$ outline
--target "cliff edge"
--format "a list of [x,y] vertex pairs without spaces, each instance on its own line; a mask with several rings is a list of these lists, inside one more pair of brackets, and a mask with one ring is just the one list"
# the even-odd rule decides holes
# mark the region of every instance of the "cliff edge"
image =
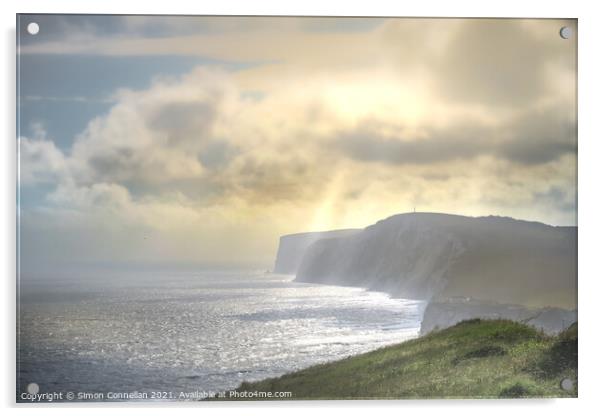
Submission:
[[300,233],[285,235],[280,237],[279,245],[274,268],[274,273],[289,274],[295,274],[308,247],[315,242],[321,239],[350,236],[362,230],[353,229],[346,229],[342,230],[337,230],[321,232],[314,232]]

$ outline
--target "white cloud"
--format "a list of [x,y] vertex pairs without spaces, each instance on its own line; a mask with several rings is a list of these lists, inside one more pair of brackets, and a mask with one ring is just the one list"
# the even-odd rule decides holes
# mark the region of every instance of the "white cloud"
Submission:
[[19,141],[19,179],[21,184],[26,186],[43,183],[55,183],[63,178],[67,173],[66,161],[64,155],[55,145],[53,141],[46,138],[46,133],[41,125],[36,125],[34,128],[34,138],[21,137]]

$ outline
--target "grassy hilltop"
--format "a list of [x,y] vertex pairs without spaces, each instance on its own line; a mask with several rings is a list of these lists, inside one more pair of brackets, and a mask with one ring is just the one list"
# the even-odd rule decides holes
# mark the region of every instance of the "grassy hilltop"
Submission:
[[[452,327],[409,341],[338,361],[315,366],[276,378],[250,383],[242,383],[235,391],[290,391],[294,399],[392,399],[437,398],[577,397],[577,323],[557,336],[547,336],[531,327],[507,320],[483,320],[475,319],[462,322]],[[560,383],[566,377],[574,381],[574,390],[566,391],[560,387]]]

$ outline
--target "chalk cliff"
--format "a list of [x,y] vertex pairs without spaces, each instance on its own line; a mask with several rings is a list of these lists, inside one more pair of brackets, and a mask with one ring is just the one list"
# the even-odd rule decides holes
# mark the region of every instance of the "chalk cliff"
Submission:
[[520,305],[492,303],[475,300],[452,299],[444,301],[432,301],[426,306],[421,324],[421,336],[435,330],[452,326],[459,322],[472,318],[493,319],[503,318],[530,325],[547,333],[556,334],[566,329],[573,323],[577,321],[577,311],[573,309],[566,309],[554,307],[532,308]]
[[[296,281],[363,287],[386,292],[393,296],[429,300],[433,304],[444,305],[451,300],[451,308],[465,311],[457,315],[463,318],[477,317],[486,313],[487,305],[491,305],[491,314],[512,319],[514,312],[500,312],[499,305],[516,305],[525,309],[519,319],[526,319],[546,309],[548,320],[554,320],[550,311],[561,310],[573,313],[576,308],[577,268],[577,227],[555,227],[540,223],[523,221],[505,217],[467,217],[454,215],[425,213],[410,213],[397,215],[378,222],[359,232],[322,239],[316,238],[307,247],[298,267]],[[432,320],[428,325],[433,328],[453,325],[453,318],[444,323],[445,314],[426,309]],[[468,307],[466,302],[459,305],[453,300],[458,298],[476,302],[480,307]]]
[[348,229],[343,230],[339,230],[320,232],[311,232],[286,235],[280,237],[279,245],[274,268],[274,273],[291,274],[295,274],[303,256],[309,246],[318,240],[352,235],[362,230]]

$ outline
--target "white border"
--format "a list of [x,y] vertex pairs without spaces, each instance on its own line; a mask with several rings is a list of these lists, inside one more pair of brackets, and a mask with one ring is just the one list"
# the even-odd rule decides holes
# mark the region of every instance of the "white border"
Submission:
[[[4,63],[1,67],[4,97],[1,103],[2,124],[6,129],[2,146],[2,179],[0,183],[3,236],[0,249],[3,279],[2,358],[0,389],[3,407],[11,407],[9,414],[15,411],[15,264],[15,152],[15,13],[203,14],[293,15],[403,16],[512,17],[579,17],[579,321],[580,332],[579,369],[579,399],[551,400],[477,401],[334,402],[262,403],[223,403],[208,405],[178,406],[176,411],[239,414],[250,410],[279,415],[331,412],[338,407],[345,407],[346,414],[363,414],[374,406],[379,413],[391,414],[432,413],[465,416],[471,414],[505,415],[516,412],[534,412],[555,415],[577,414],[596,408],[601,372],[599,356],[601,341],[597,305],[602,289],[602,277],[596,260],[599,256],[601,228],[600,165],[601,152],[600,81],[602,71],[599,42],[602,38],[602,22],[594,1],[557,1],[533,2],[510,0],[494,2],[457,0],[397,2],[376,0],[362,1],[340,1],[308,0],[294,4],[276,0],[223,0],[210,2],[175,0],[156,2],[145,0],[115,1],[45,0],[22,0],[9,2],[5,0],[0,6],[2,10]],[[81,413],[83,409],[72,406],[45,406],[42,412],[52,414]],[[141,408],[127,404],[128,412],[163,415],[167,409],[154,406]],[[86,406],[85,413],[105,414],[106,406]],[[29,413],[37,408],[26,407],[17,411]]]

